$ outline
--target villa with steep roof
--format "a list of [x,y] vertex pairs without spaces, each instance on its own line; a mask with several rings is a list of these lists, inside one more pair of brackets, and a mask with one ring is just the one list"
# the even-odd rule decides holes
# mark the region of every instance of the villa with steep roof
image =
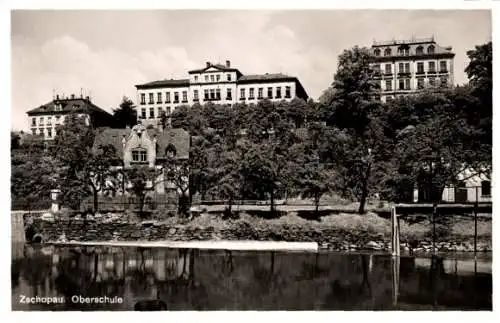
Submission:
[[267,99],[274,101],[279,101],[283,100],[290,101],[296,97],[307,101],[308,95],[297,77],[287,75],[279,73],[275,74],[244,75],[237,69],[232,67],[228,59],[225,65],[207,62],[205,67],[188,71],[189,78],[183,79],[160,80],[142,84],[136,85],[137,93],[137,116],[146,125],[152,125],[156,127],[160,124],[162,114],[170,115],[177,107],[183,105],[204,104],[210,102],[217,104],[256,103],[260,100]]

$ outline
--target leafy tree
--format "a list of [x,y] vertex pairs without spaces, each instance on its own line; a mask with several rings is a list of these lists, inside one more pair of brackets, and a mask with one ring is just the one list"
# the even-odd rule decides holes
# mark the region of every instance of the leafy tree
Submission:
[[373,163],[377,163],[382,151],[379,146],[383,133],[377,120],[376,114],[380,111],[380,104],[378,100],[378,87],[373,78],[373,71],[370,67],[372,57],[368,49],[355,46],[351,49],[345,50],[339,57],[338,69],[335,75],[333,85],[333,97],[330,105],[325,113],[327,123],[345,131],[349,138],[348,150],[349,154],[344,160],[338,162],[337,167],[344,170],[343,175],[348,179],[344,181],[347,186],[344,190],[349,190],[360,200],[359,213],[364,213],[366,201],[371,188]]
[[179,214],[187,215],[190,200],[188,195],[189,189],[189,175],[190,177],[189,160],[181,160],[174,157],[176,156],[168,156],[164,163],[162,163],[164,175],[164,180],[173,184],[179,197]]
[[120,102],[119,108],[113,110],[113,114],[117,127],[121,128],[125,128],[126,126],[133,127],[137,122],[137,113],[135,109],[133,102],[129,98],[124,96],[121,103]]
[[144,206],[147,194],[153,190],[155,186],[155,181],[161,173],[155,168],[143,167],[133,167],[131,168],[127,168],[124,170],[124,174],[127,181],[130,184],[128,190],[138,199],[139,205],[139,215],[144,218]]

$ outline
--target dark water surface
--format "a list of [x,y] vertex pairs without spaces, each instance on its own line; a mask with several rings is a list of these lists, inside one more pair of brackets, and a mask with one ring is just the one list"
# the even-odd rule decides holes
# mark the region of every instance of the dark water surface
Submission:
[[[492,310],[492,287],[491,260],[469,260],[450,258],[417,258],[409,257],[393,258],[389,255],[362,254],[290,252],[246,252],[156,248],[66,247],[40,247],[13,245],[11,278],[12,282],[12,310],[133,310],[138,301],[159,299],[166,303],[169,310]],[[71,301],[81,297],[108,297],[97,304]],[[58,304],[48,304],[39,302],[41,297],[57,298]],[[25,303],[31,297],[36,303]]]

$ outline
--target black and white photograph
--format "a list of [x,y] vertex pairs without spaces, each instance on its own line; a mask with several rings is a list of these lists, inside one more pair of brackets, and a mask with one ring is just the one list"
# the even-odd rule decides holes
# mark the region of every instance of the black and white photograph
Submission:
[[493,8],[406,8],[395,9],[222,9],[193,8],[95,9],[10,9],[10,20],[10,127],[10,178],[10,225],[10,306],[12,312],[55,311],[391,311],[493,311],[493,170]]

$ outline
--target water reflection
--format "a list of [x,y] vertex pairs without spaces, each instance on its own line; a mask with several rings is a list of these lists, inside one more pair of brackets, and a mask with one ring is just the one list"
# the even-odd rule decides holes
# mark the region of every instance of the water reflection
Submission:
[[[427,259],[366,254],[311,253],[204,251],[190,249],[136,248],[62,248],[46,247],[42,249],[27,246],[13,253],[12,272],[12,305],[14,310],[146,310],[153,308],[173,310],[327,310],[452,309],[491,310],[492,288],[491,263],[448,259],[436,257]],[[91,304],[81,304],[70,302],[73,295],[85,297],[116,296],[122,297],[123,303]],[[64,297],[66,302],[62,304],[19,304],[20,295],[46,297]],[[469,273],[475,267],[474,275]]]

